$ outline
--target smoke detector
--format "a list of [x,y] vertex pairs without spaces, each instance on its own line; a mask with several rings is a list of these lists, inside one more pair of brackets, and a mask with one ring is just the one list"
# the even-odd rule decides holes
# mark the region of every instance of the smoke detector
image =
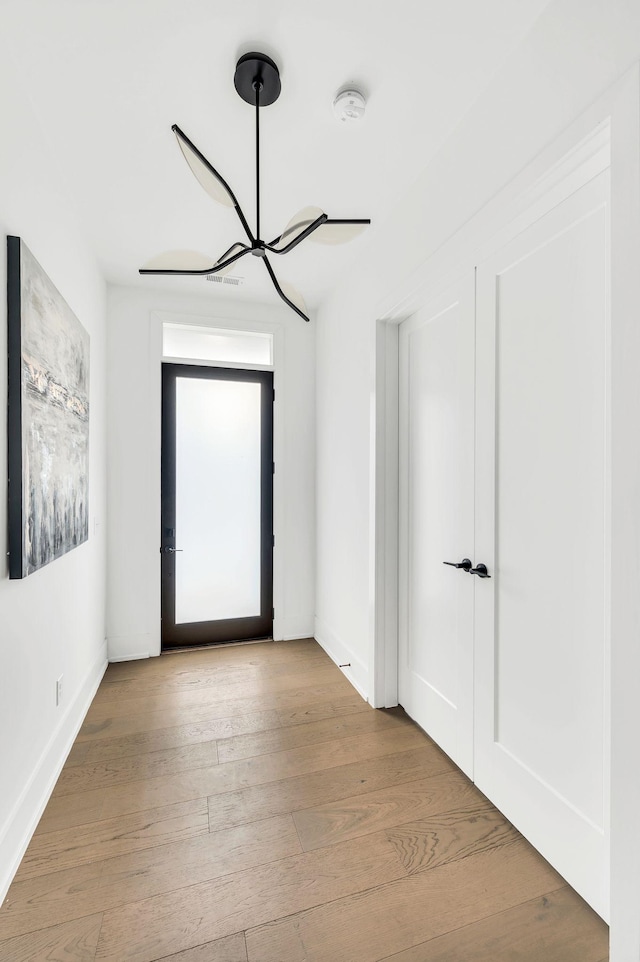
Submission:
[[333,103],[333,108],[335,116],[342,122],[349,123],[353,123],[361,119],[365,114],[366,101],[362,93],[352,88],[349,88],[338,93]]

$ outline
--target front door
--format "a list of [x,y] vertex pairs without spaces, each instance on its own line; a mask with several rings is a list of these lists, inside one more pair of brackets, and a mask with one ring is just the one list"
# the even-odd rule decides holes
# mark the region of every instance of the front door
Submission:
[[199,366],[163,364],[161,569],[162,573],[162,649],[270,637],[272,633],[273,463],[273,372]]

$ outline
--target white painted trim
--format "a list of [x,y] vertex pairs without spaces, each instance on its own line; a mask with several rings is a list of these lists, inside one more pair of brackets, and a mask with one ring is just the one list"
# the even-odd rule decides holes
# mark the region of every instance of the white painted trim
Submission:
[[459,277],[555,206],[570,193],[578,189],[610,165],[610,116],[617,86],[585,112],[490,201],[445,243],[378,303],[377,318],[400,323],[437,295],[439,291],[454,284]]
[[637,423],[640,406],[640,379],[637,372],[640,355],[640,144],[640,71],[637,64],[617,87],[611,108],[612,148],[611,185],[611,238],[612,260],[611,291],[612,334],[611,457],[612,464],[611,485],[611,811],[610,815],[611,865],[610,962],[638,962],[640,956],[640,835],[637,816],[640,809],[640,768],[637,743],[640,726],[640,590],[640,448]]
[[283,324],[277,321],[266,321],[228,318],[228,315],[191,313],[187,310],[183,311],[167,311],[159,309],[155,309],[151,312],[166,324],[200,326],[228,332],[237,331],[247,333],[257,332],[262,333],[272,333],[276,330],[282,330]]
[[109,663],[117,663],[138,660],[143,660],[152,657],[147,649],[147,651],[136,652],[122,656],[109,657]]
[[371,523],[370,542],[372,546],[373,565],[371,590],[374,601],[371,611],[373,622],[370,629],[372,639],[369,675],[371,682],[371,705],[377,708],[389,708],[398,705],[398,425],[399,325],[379,320],[376,327],[375,356],[375,389],[372,393],[372,450],[374,462],[372,476],[376,479],[371,494],[370,519]]
[[309,638],[313,638],[313,625],[310,621],[308,616],[285,616],[278,621],[282,629],[282,636],[276,637],[274,632],[274,640],[281,640],[285,641]]
[[70,703],[44,749],[13,809],[0,836],[0,906],[4,900],[9,888],[53,790],[107,667],[107,647],[105,639],[98,657],[89,671],[75,697]]
[[345,665],[350,662],[349,667],[342,667],[341,671],[364,700],[368,701],[369,680],[367,667],[352,651],[326,624],[316,617],[314,637],[318,643],[337,666]]
[[[137,634],[114,635],[108,637],[108,659],[110,663],[148,658],[160,654],[159,648],[155,651],[155,643],[156,639],[147,633],[135,633]],[[149,650],[153,647],[153,651]]]

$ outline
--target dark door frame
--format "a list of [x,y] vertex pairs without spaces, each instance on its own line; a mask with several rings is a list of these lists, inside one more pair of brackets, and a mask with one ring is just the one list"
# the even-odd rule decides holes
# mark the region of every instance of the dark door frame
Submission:
[[[162,650],[205,644],[219,643],[271,637],[273,630],[273,411],[274,398],[272,371],[251,370],[168,363],[162,363],[161,547],[162,609]],[[176,382],[179,377],[258,383],[261,387],[261,596],[259,616],[175,625],[176,504]]]

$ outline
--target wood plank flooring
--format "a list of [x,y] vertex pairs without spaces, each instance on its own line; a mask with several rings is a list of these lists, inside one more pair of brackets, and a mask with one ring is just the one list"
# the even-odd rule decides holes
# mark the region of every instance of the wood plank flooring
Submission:
[[608,928],[402,710],[374,711],[358,695],[312,639],[187,652],[110,665],[0,912],[0,962],[483,962],[607,962]]

